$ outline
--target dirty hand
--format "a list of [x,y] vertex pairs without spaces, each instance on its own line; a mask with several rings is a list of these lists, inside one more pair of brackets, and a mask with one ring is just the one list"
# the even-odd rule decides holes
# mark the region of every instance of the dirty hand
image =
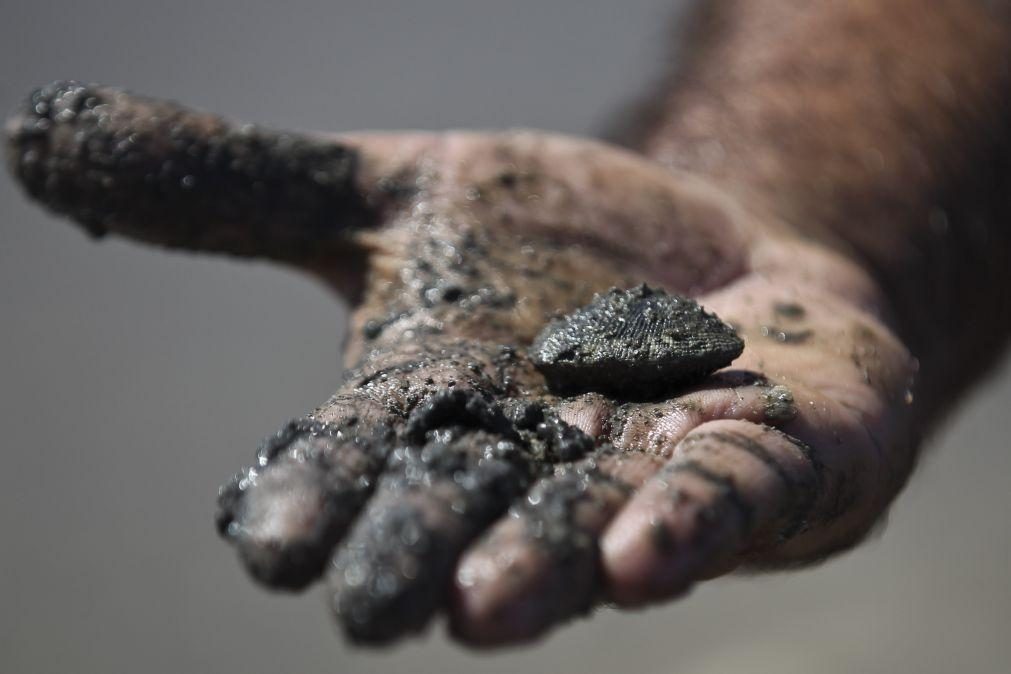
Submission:
[[[914,362],[887,326],[886,303],[866,272],[845,257],[809,242],[712,185],[605,144],[533,132],[318,136],[273,133],[105,88],[59,82],[37,91],[8,125],[10,165],[29,193],[98,235],[111,232],[171,247],[271,258],[315,275],[355,304],[346,381],[331,399],[263,444],[254,465],[221,490],[218,524],[254,577],[272,587],[298,589],[325,577],[338,619],[349,636],[363,642],[384,642],[424,628],[438,611],[446,611],[454,636],[485,646],[527,640],[603,601],[630,607],[678,596],[696,582],[745,566],[766,567],[811,562],[860,541],[905,481],[916,455],[907,413]],[[552,319],[575,310],[610,289],[643,285],[694,298],[736,329],[746,347],[737,361],[702,380],[657,387],[614,386],[612,374],[601,370],[575,391],[548,382],[532,360],[530,344]]]

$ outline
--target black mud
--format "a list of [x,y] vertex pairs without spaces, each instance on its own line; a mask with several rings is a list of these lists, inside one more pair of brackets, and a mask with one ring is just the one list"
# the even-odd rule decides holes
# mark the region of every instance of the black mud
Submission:
[[520,445],[484,431],[440,429],[430,432],[425,445],[397,447],[375,494],[332,563],[330,571],[334,610],[346,634],[353,640],[366,643],[382,643],[425,628],[433,614],[445,604],[455,564],[462,551],[528,487],[537,468]]
[[594,446],[593,439],[580,429],[561,420],[554,411],[543,404],[523,401],[513,401],[506,405],[507,414],[516,430],[520,435],[534,459],[544,464],[551,464],[574,461],[591,452]]
[[284,258],[310,257],[338,239],[347,228],[366,224],[371,217],[354,184],[358,161],[357,152],[335,143],[322,143],[299,135],[267,131],[251,125],[234,126],[214,116],[195,112],[169,102],[139,97],[104,87],[63,80],[35,90],[7,123],[8,164],[29,194],[53,210],[70,216],[96,237],[113,230],[167,246]]
[[424,444],[429,433],[440,428],[466,428],[483,430],[500,435],[504,438],[515,441],[519,439],[513,426],[503,413],[499,406],[490,402],[485,396],[473,389],[451,388],[440,391],[415,408],[408,418],[404,432],[405,439],[412,444]]

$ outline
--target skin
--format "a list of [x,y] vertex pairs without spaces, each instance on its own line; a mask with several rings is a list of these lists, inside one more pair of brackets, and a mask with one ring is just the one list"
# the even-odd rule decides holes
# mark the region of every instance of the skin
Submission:
[[[602,601],[630,607],[677,598],[697,582],[741,568],[788,567],[815,562],[857,543],[873,528],[911,474],[921,438],[963,389],[991,364],[1007,338],[1007,235],[1002,212],[1007,30],[1004,2],[722,0],[701,10],[683,68],[662,85],[625,135],[629,148],[536,132],[300,136],[238,127],[216,117],[102,88],[63,84],[40,91],[8,124],[9,163],[30,194],[89,228],[173,247],[270,258],[318,278],[355,304],[346,357],[353,367],[334,396],[262,448],[255,465],[222,490],[218,525],[256,579],[294,590],[325,578],[338,619],[351,639],[379,644],[422,629],[441,611],[458,640],[481,647],[527,641]],[[746,347],[735,363],[690,386],[677,386],[647,401],[552,391],[525,351],[550,318],[585,305],[597,292],[644,283],[692,298],[736,327]],[[971,315],[976,329],[959,329]]]

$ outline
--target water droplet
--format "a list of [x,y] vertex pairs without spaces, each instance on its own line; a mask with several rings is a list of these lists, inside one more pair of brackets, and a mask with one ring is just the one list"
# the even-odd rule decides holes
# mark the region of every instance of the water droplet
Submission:
[[356,587],[360,586],[365,582],[366,574],[364,567],[359,564],[353,564],[344,571],[344,582],[350,587]]

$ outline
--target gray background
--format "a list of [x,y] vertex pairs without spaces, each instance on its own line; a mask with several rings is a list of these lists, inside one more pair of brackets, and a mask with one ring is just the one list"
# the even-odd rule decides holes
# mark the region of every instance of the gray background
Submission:
[[[1008,495],[1011,377],[1006,369],[973,397],[936,441],[882,537],[820,569],[791,574],[713,582],[675,605],[627,615],[608,611],[563,630],[539,646],[490,656],[471,653],[449,644],[438,628],[422,639],[379,653],[350,649],[335,635],[319,590],[295,598],[268,594],[249,582],[211,528],[216,486],[250,458],[258,439],[327,396],[339,381],[338,345],[344,313],[324,291],[295,276],[260,265],[156,253],[114,240],[98,245],[29,204],[5,175],[0,180],[0,423],[4,449],[0,481],[0,669],[4,672],[616,672],[1007,672],[1011,658]],[[336,2],[55,1],[28,3],[5,1],[0,22],[0,105],[9,108],[32,87],[58,77],[102,81],[172,98],[249,120],[286,127],[324,129],[530,126],[592,134],[619,102],[659,71],[673,0],[527,0],[488,4],[466,1]]]

